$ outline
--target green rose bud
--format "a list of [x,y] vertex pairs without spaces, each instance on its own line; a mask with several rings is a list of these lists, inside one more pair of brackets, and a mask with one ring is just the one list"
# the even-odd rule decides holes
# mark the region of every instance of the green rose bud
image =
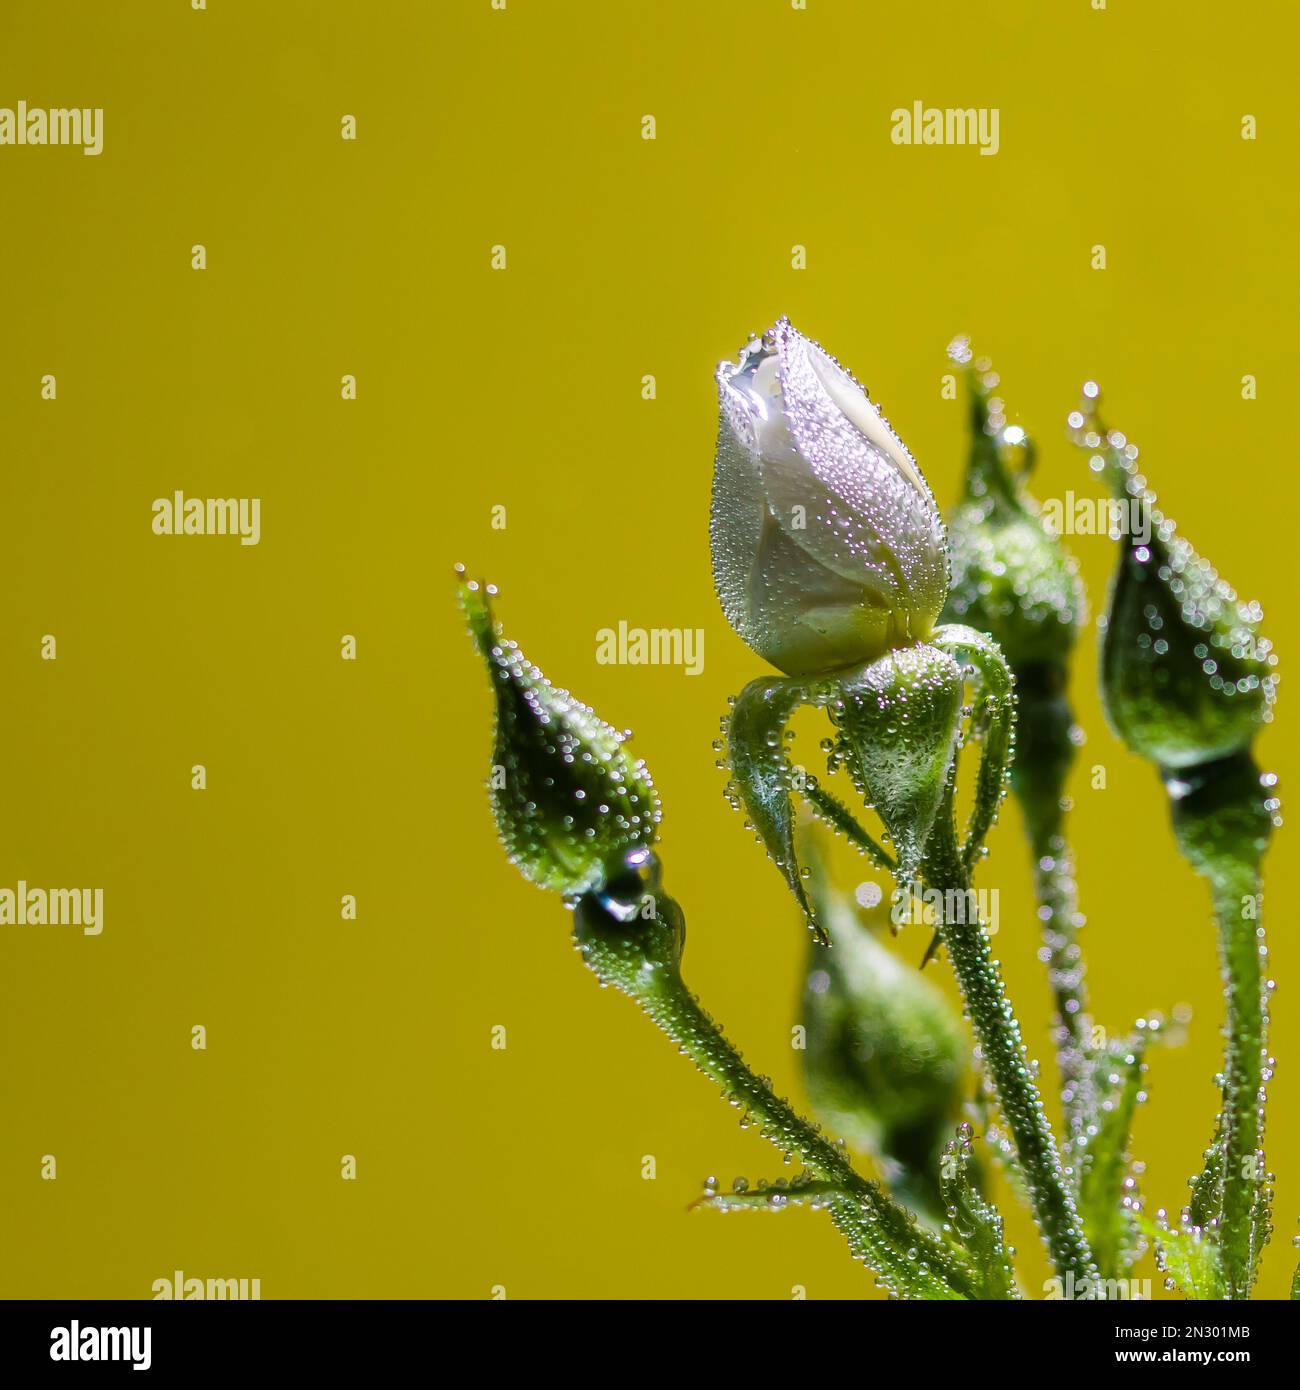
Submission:
[[1145,524],[1119,537],[1119,562],[1111,590],[1102,654],[1101,687],[1108,720],[1130,750],[1173,772],[1246,750],[1260,725],[1270,719],[1276,681],[1271,643],[1258,634],[1262,612],[1257,604],[1240,603],[1232,590],[1155,506],[1155,497],[1136,468],[1137,449],[1121,433],[1103,428],[1096,414],[1099,393],[1095,383],[1086,384],[1081,407],[1068,418],[1074,441],[1090,452],[1090,465],[1126,506],[1140,508]]
[[967,1043],[959,1019],[935,984],[884,946],[820,871],[813,879],[818,912],[832,947],[812,946],[802,1006],[807,1040],[802,1062],[810,1099],[825,1125],[852,1146],[877,1158],[898,1197],[932,1219],[943,1211],[940,1189],[941,1154],[959,1119],[966,1086]]
[[963,500],[949,522],[953,583],[944,617],[992,635],[1017,676],[1036,666],[1065,666],[1084,614],[1085,600],[1075,564],[1023,485],[1035,462],[1035,446],[1020,426],[1006,422],[1002,401],[995,394],[999,380],[987,358],[973,359],[967,339],[959,338],[948,348],[951,359],[965,367],[970,391],[972,440]]
[[1260,723],[1269,718],[1274,679],[1269,669],[1266,644],[1256,639],[1257,620],[1213,570],[1205,568],[1188,542],[1171,533],[1168,540],[1155,535],[1146,546],[1124,544],[1113,587],[1103,649],[1102,688],[1106,711],[1115,730],[1132,750],[1168,769],[1181,769],[1248,748]]
[[954,657],[930,644],[917,644],[828,677],[810,679],[763,677],[751,682],[737,699],[726,725],[732,777],[727,788],[735,806],[743,804],[754,827],[789,886],[814,931],[818,929],[815,906],[803,888],[809,871],[800,862],[795,843],[795,795],[815,800],[822,815],[832,815],[840,829],[860,830],[851,814],[817,786],[816,779],[796,772],[789,760],[783,731],[801,705],[827,709],[839,736],[829,744],[828,771],[844,766],[864,802],[878,813],[896,850],[896,859],[887,861],[900,882],[910,882],[919,870],[925,844],[943,799],[960,729],[963,689],[962,671]]
[[514,644],[497,632],[488,598],[496,590],[461,580],[460,596],[473,636],[489,667],[496,698],[495,746],[489,792],[501,840],[511,860],[534,884],[573,897],[598,890],[626,875],[630,853],[650,848],[660,815],[659,802],[646,767],[623,751],[628,734],[616,731],[565,691],[556,689]]
[[926,643],[893,651],[869,665],[841,675],[828,709],[840,735],[837,750],[863,800],[879,814],[895,847],[899,882],[910,882],[918,873],[926,844],[947,787],[962,721],[963,673],[952,655]]

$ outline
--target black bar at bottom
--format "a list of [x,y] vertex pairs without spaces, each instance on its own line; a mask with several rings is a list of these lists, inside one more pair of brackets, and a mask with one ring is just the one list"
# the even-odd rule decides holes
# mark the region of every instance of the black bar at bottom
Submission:
[[940,1304],[865,1302],[847,1308],[843,1302],[762,1303],[484,1302],[378,1301],[320,1302],[0,1302],[0,1373],[158,1376],[240,1374],[263,1370],[322,1371],[334,1382],[351,1374],[363,1379],[449,1371],[459,1380],[519,1367],[522,1373],[581,1371],[587,1377],[624,1365],[633,1347],[673,1379],[688,1362],[694,1379],[713,1360],[733,1379],[756,1327],[762,1329],[764,1372],[773,1372],[785,1354],[798,1358],[804,1375],[859,1365],[865,1375],[902,1356],[934,1373],[966,1366],[1015,1367],[1046,1382],[1065,1370],[1069,1382],[1092,1369],[1112,1368],[1118,1376],[1161,1365],[1213,1371],[1243,1367],[1295,1374],[1294,1306],[1288,1303],[1100,1302]]

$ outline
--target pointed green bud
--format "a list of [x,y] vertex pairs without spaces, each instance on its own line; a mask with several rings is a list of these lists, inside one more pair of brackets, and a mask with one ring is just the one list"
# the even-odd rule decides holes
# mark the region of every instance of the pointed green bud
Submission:
[[1275,681],[1268,644],[1257,636],[1258,619],[1180,537],[1154,535],[1147,546],[1124,544],[1112,589],[1103,650],[1102,689],[1107,714],[1117,733],[1132,750],[1166,768],[1180,769],[1248,748],[1260,724],[1269,719]]
[[555,688],[512,642],[498,633],[489,603],[493,588],[462,580],[459,593],[473,637],[489,668],[496,699],[495,747],[489,789],[500,838],[512,862],[535,884],[571,897],[599,889],[625,872],[627,855],[652,845],[660,815],[659,802],[644,762],[631,759],[623,748],[629,734],[619,733],[565,691]]
[[[806,1046],[802,1060],[809,1097],[825,1125],[853,1146],[879,1159],[898,1198],[933,1218],[944,1211],[940,1191],[941,1156],[958,1120],[966,1084],[967,1045],[959,1018],[934,983],[883,945],[821,871],[813,873],[811,892],[831,942],[830,948],[812,945],[803,1000]],[[817,864],[808,845],[803,846],[805,860]]]
[[1090,467],[1107,483],[1129,517],[1136,514],[1141,525],[1129,525],[1119,539],[1119,559],[1106,616],[1101,678],[1103,700],[1111,726],[1132,751],[1173,772],[1246,750],[1261,724],[1270,720],[1276,680],[1271,643],[1258,633],[1263,614],[1258,604],[1244,604],[1155,506],[1155,498],[1136,469],[1137,450],[1122,433],[1105,429],[1098,417],[1099,388],[1089,381],[1084,388],[1082,404],[1068,419],[1074,441],[1090,453]]
[[974,358],[967,340],[959,337],[949,348],[949,357],[966,368],[971,406],[971,445],[963,499],[949,523],[953,581],[944,617],[992,635],[1017,674],[1037,665],[1065,665],[1085,612],[1085,597],[1075,564],[1024,483],[1035,463],[1036,449],[1021,425],[1007,423],[1004,404],[997,393],[999,379],[988,358]]
[[896,878],[901,885],[915,879],[944,793],[960,729],[963,688],[962,672],[953,657],[926,643],[892,651],[872,663],[838,675],[829,708],[840,735],[839,747],[857,790],[882,819],[897,853]]

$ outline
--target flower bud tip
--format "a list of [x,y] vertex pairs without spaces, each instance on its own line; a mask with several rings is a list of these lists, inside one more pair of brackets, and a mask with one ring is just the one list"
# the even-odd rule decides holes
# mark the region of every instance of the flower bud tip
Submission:
[[1089,466],[1136,515],[1119,534],[1119,565],[1111,590],[1102,650],[1102,698],[1111,725],[1131,750],[1169,770],[1185,769],[1238,754],[1248,747],[1259,726],[1272,720],[1277,658],[1259,631],[1263,614],[1258,604],[1239,603],[1236,593],[1181,535],[1155,504],[1157,499],[1136,467],[1138,449],[1122,432],[1104,427],[1097,410],[1101,389],[1091,380],[1084,384],[1081,403],[1067,421],[1074,444],[1090,452]]
[[1042,666],[1064,666],[1085,612],[1084,595],[1075,565],[1024,485],[1036,461],[1036,445],[1022,425],[1007,421],[1005,402],[994,393],[1000,379],[986,356],[968,362],[971,443],[964,499],[949,523],[953,578],[946,611],[947,618],[993,634],[1014,669]]
[[571,897],[599,889],[613,877],[625,872],[628,853],[653,844],[660,815],[659,801],[644,762],[630,758],[623,747],[628,735],[617,731],[565,691],[556,688],[496,626],[490,603],[495,587],[463,580],[458,590],[472,636],[492,675],[496,706],[495,748],[488,789],[501,840],[512,862],[533,882]]

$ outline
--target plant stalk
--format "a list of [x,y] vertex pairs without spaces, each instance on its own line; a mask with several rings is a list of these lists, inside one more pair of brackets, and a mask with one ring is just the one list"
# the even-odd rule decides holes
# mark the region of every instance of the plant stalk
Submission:
[[1260,1253],[1254,1228],[1259,1189],[1265,1179],[1261,1150],[1263,1131],[1262,1059],[1267,1018],[1261,966],[1264,947],[1258,920],[1243,918],[1242,899],[1256,897],[1259,884],[1252,871],[1243,867],[1215,885],[1213,895],[1226,1002],[1224,1083],[1223,1088],[1225,1117],[1222,1219],[1225,1252],[1234,1247],[1239,1253],[1225,1261],[1230,1293],[1235,1298],[1249,1298],[1254,1266]]
[[1076,750],[1071,737],[1074,716],[1064,692],[1065,670],[1055,666],[1043,666],[1018,672],[1019,719],[1017,727],[1018,755],[1012,770],[1012,788],[1022,808],[1032,860],[1034,887],[1054,1008],[1052,1035],[1062,1087],[1062,1103],[1072,1143],[1085,1140],[1091,1106],[1091,1077],[1087,1061],[1092,1045],[1084,963],[1078,937],[1078,907],[1074,860],[1065,833],[1064,793]]
[[1172,804],[1174,832],[1182,854],[1211,887],[1226,1005],[1223,1104],[1215,1168],[1209,1176],[1219,1193],[1219,1236],[1228,1295],[1234,1299],[1249,1299],[1260,1256],[1270,1233],[1269,1194],[1261,1147],[1264,1127],[1263,1058],[1267,1027],[1266,952],[1260,915],[1260,864],[1271,832],[1275,805],[1262,789],[1259,771],[1247,751],[1189,769],[1162,773]]
[[[856,1255],[870,1265],[890,1291],[912,1297],[949,1299],[976,1297],[976,1281],[956,1250],[938,1235],[919,1227],[912,1216],[854,1170],[842,1151],[773,1091],[768,1080],[755,1074],[686,986],[674,961],[663,960],[663,952],[645,951],[641,943],[643,922],[629,927],[609,917],[590,896],[579,904],[575,933],[587,964],[601,979],[628,994],[650,1018],[721,1090],[726,1098],[789,1160],[796,1155],[816,1178],[833,1185],[840,1195],[827,1200],[831,1215]],[[664,895],[657,896],[655,926],[665,935],[680,918],[680,908]]]
[[[1056,1142],[1035,1083],[1017,1020],[1009,1000],[985,930],[976,913],[970,912],[971,921],[944,924],[940,929],[1005,1120],[1013,1140],[1033,1211],[1056,1271],[1063,1281],[1072,1275],[1074,1286],[1098,1288],[1098,1275],[1081,1220],[1065,1179]],[[969,875],[962,862],[953,822],[950,787],[945,807],[941,810],[927,846],[925,872],[927,885],[968,905],[973,903]]]

